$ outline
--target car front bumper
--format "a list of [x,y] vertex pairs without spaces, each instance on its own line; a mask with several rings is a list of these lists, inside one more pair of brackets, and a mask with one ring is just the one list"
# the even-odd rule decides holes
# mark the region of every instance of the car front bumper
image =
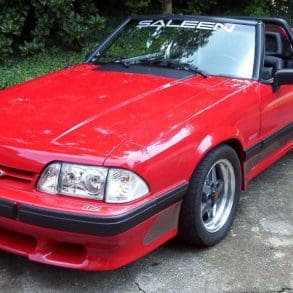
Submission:
[[118,268],[131,262],[146,254],[176,235],[180,208],[182,198],[187,189],[187,185],[185,184],[125,213],[113,216],[109,215],[105,217],[90,215],[85,213],[81,214],[35,206],[5,199],[0,199],[0,249],[25,256],[31,260],[52,265],[76,269],[91,270],[109,270]]

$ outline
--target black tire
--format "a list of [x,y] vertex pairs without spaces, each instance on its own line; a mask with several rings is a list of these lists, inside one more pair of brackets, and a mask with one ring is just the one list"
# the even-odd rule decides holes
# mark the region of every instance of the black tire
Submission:
[[[241,168],[238,156],[234,149],[227,145],[223,144],[216,148],[206,155],[196,169],[191,178],[188,190],[184,198],[182,203],[179,221],[179,237],[186,242],[190,244],[202,247],[207,247],[215,245],[223,239],[227,234],[233,222],[239,201],[241,189]],[[221,205],[228,208],[221,218],[222,209],[218,208]],[[213,182],[220,182],[221,170],[223,170],[223,183],[214,184]],[[229,171],[231,180],[225,180]],[[213,202],[217,202],[214,213],[213,206]],[[219,181],[212,181],[214,177]],[[216,186],[222,185],[216,190]],[[230,169],[226,172],[225,168]],[[233,181],[233,174],[235,179]]]

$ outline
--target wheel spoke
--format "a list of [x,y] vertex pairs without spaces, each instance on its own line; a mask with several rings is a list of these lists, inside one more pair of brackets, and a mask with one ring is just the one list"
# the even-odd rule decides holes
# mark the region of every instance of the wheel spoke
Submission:
[[211,194],[211,189],[210,182],[207,180],[206,180],[203,187],[203,193],[207,196]]
[[215,203],[212,208],[212,217],[214,218],[216,216],[217,208],[217,203]]
[[212,167],[211,174],[211,178],[213,183],[216,183],[217,182],[217,178],[216,165],[213,169]]
[[210,221],[213,217],[213,213],[212,209],[209,209],[207,212],[208,218]]
[[205,214],[210,213],[208,212],[212,209],[212,205],[210,201],[205,202],[207,203],[202,203],[201,208],[201,213],[203,217]]
[[217,185],[217,191],[221,193],[223,192],[224,188],[224,181],[222,180],[218,180]]

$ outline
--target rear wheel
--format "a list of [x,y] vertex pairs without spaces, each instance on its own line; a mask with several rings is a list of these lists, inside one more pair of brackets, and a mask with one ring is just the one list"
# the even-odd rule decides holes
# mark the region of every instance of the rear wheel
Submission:
[[188,243],[206,247],[214,245],[220,241],[225,237],[231,226],[235,216],[239,200],[241,187],[241,171],[239,159],[237,154],[232,148],[227,145],[222,145],[213,150],[204,158],[195,171],[191,179],[189,189],[183,200],[180,217],[179,228],[179,236]]

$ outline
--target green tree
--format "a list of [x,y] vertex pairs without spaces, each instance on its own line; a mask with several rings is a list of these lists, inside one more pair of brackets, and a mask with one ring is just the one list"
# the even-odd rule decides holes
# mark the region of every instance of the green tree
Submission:
[[150,5],[151,1],[152,0],[127,0],[125,3],[126,8],[132,13],[138,14],[139,13],[143,13],[146,8]]
[[208,13],[212,7],[216,5],[218,1],[216,0],[208,0],[204,1],[200,0],[191,0],[187,1],[187,6],[186,12],[190,14],[199,14]]
[[293,1],[291,0],[275,0],[274,3],[273,9],[272,10],[272,14],[276,16],[281,16],[287,18],[292,24],[293,22]]
[[272,6],[272,1],[270,0],[255,0],[253,1],[249,1],[246,6],[244,11],[245,13],[245,14],[253,16],[269,16],[270,14],[270,10]]
[[77,50],[81,49],[85,42],[95,30],[101,29],[105,20],[98,14],[98,10],[92,0],[14,0],[8,1],[0,0],[0,60],[4,59],[8,56],[14,53],[20,52],[25,55],[32,54],[42,51],[49,46],[55,46]]

